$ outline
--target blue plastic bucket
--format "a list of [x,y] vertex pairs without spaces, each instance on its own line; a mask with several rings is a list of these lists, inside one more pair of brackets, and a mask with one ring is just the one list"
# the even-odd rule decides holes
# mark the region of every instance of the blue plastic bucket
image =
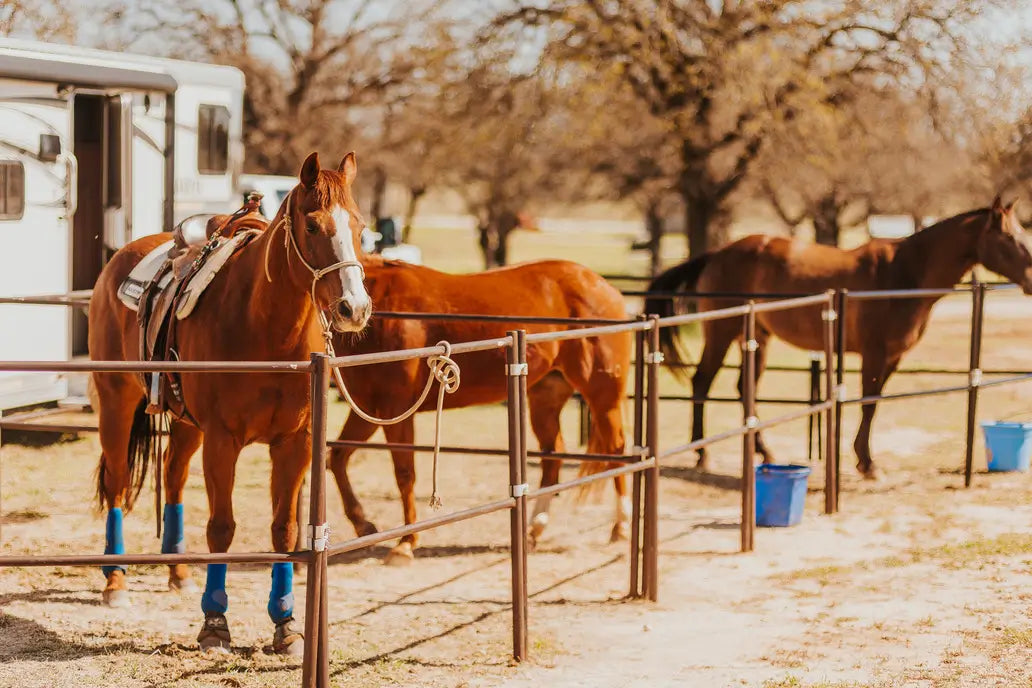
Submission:
[[1032,422],[1018,422],[986,421],[981,423],[984,434],[989,471],[1013,471],[1028,472],[1030,465],[1030,455],[1032,455]]
[[797,525],[802,519],[807,488],[807,479],[812,470],[808,466],[764,464],[756,467],[756,487],[755,491],[756,513],[756,525],[768,527],[783,527]]

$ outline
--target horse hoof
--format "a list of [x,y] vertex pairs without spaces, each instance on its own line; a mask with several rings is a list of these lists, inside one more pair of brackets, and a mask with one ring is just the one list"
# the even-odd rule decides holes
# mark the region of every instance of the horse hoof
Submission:
[[221,614],[206,614],[204,623],[197,639],[201,651],[209,651],[219,653],[230,653],[230,634],[226,617]]
[[629,525],[622,523],[618,523],[613,526],[610,538],[610,543],[613,543],[625,541],[629,539]]
[[697,471],[702,472],[708,472],[708,468],[709,464],[707,456],[700,456],[697,462],[695,467]]
[[303,633],[295,629],[291,625],[295,621],[292,617],[276,625],[271,649],[274,654],[289,656],[299,656],[303,655],[304,646],[303,639]]
[[103,592],[103,601],[104,605],[110,608],[127,608],[131,606],[131,601],[129,591],[125,589],[120,588],[118,589],[105,589]]
[[414,556],[411,544],[407,543],[401,543],[389,552],[385,560],[385,564],[391,566],[407,566],[413,563]]
[[377,528],[373,523],[369,522],[365,522],[360,526],[356,527],[356,534],[360,537],[371,535],[379,532]]
[[190,594],[198,592],[200,588],[196,582],[192,577],[182,578],[178,578],[170,577],[168,581],[168,587],[169,591],[181,594]]
[[869,465],[865,468],[858,464],[857,469],[865,481],[882,482],[884,475],[882,471],[873,464]]

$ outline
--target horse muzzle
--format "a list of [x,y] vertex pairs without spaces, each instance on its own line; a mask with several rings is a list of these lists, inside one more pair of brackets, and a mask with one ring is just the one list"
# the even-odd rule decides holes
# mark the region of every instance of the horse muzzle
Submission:
[[335,302],[330,311],[330,323],[334,330],[340,333],[361,331],[366,326],[371,315],[371,302],[367,299],[355,299],[351,297],[346,297]]

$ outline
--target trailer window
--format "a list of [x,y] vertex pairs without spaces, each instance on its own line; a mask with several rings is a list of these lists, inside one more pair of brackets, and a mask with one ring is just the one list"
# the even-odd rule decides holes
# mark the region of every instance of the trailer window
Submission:
[[213,105],[201,105],[199,109],[198,136],[198,172],[206,174],[224,174],[228,169],[229,137],[230,112],[226,107]]
[[24,167],[20,161],[0,160],[0,220],[18,220],[22,218],[24,210]]

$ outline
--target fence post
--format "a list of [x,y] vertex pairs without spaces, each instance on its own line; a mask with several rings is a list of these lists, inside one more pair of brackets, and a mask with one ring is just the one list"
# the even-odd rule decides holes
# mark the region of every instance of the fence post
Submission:
[[[814,441],[816,437],[818,461],[822,459],[823,455],[821,419],[820,415],[810,415],[808,419],[808,442],[807,446],[808,456],[808,462],[812,462],[813,458]],[[820,364],[820,355],[815,352],[811,352],[810,361],[810,404],[814,405],[820,402],[821,398],[820,389],[820,379],[821,375]]]
[[834,433],[833,449],[829,444],[829,456],[833,455],[835,461],[829,461],[826,470],[834,473],[831,477],[826,477],[826,488],[831,487],[831,498],[825,497],[832,508],[832,512],[838,512],[840,505],[839,499],[840,485],[842,418],[844,395],[845,346],[848,299],[848,289],[840,289],[836,295],[836,313],[835,356],[836,366],[835,407],[834,420],[828,425],[833,425]]
[[653,315],[649,318],[652,326],[649,332],[648,404],[646,438],[650,456],[656,460],[654,466],[644,471],[644,493],[643,592],[650,601],[658,601],[658,534],[659,458],[658,439],[659,388],[659,370],[662,360],[658,317]]
[[979,389],[981,383],[982,373],[980,366],[980,356],[984,315],[984,302],[986,291],[986,284],[978,282],[972,284],[972,315],[970,337],[969,377],[967,405],[967,419],[964,482],[965,487],[970,487],[972,483],[973,461],[973,450],[975,430],[975,421]]
[[825,400],[836,399],[835,407],[830,407],[824,412],[826,429],[825,486],[825,515],[838,512],[838,426],[841,406],[834,381],[835,369],[841,382],[842,368],[842,356],[839,352],[839,365],[833,370],[836,351],[836,331],[842,331],[843,314],[836,307],[837,295],[832,289],[827,292],[828,298],[823,317],[824,323]]
[[312,407],[311,412],[311,448],[312,456],[310,480],[310,503],[308,533],[310,551],[306,579],[305,644],[304,650],[302,685],[306,688],[329,688],[328,673],[329,656],[327,644],[326,621],[327,535],[325,508],[326,430],[327,413],[326,400],[329,378],[328,357],[322,353],[312,353],[310,374]]
[[527,541],[526,512],[526,376],[527,372],[525,330],[507,332],[510,344],[507,350],[507,372],[510,494],[515,500],[510,512],[511,562],[513,626],[513,657],[517,662],[527,659],[527,620],[526,545]]
[[743,423],[748,428],[743,438],[741,501],[741,552],[752,552],[754,548],[755,514],[755,442],[756,436],[754,428],[757,423],[755,401],[755,386],[756,354],[758,346],[755,336],[755,301],[748,301],[749,309],[744,319],[741,368],[743,413]]
[[[629,596],[637,599],[644,594],[641,586],[640,569],[642,562],[641,542],[642,488],[641,471],[634,473],[632,477],[632,504],[630,546],[630,573]],[[646,335],[644,330],[637,330],[635,333],[633,443],[635,450],[644,446],[644,390],[645,368],[645,341]],[[643,315],[639,315],[638,320],[643,321],[647,318]]]

